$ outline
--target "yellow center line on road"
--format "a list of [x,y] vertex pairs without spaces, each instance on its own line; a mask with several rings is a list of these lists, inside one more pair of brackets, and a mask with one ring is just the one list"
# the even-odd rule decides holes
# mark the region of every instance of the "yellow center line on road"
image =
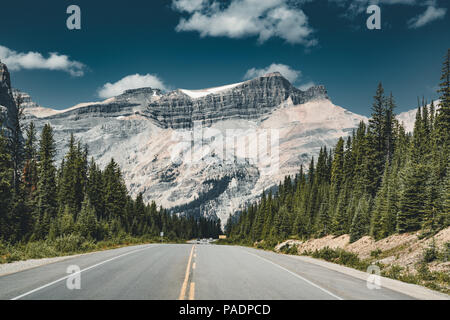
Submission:
[[188,299],[190,300],[194,300],[195,296],[195,282],[191,282],[190,286],[189,297]]
[[194,244],[191,250],[187,266],[185,276],[184,281],[181,288],[180,294],[178,300],[183,300],[185,299],[186,291],[189,279],[190,269],[191,263],[195,246]]

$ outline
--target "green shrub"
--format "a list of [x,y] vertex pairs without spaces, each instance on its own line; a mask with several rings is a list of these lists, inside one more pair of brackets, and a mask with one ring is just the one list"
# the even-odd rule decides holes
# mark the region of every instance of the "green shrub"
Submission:
[[81,244],[81,248],[80,249],[84,252],[86,252],[94,250],[98,247],[97,246],[93,241],[89,240],[85,241]]
[[64,235],[59,237],[54,240],[54,246],[57,251],[61,253],[72,253],[79,252],[82,245],[86,240],[85,238],[77,234],[71,234],[69,235]]
[[375,250],[371,251],[370,256],[376,258],[377,258],[381,255],[382,251],[382,250],[378,248]]
[[435,247],[433,245],[432,247],[426,248],[424,251],[424,253],[423,258],[424,262],[429,263],[433,261],[437,260],[438,256],[438,253]]
[[368,261],[364,261],[360,260],[357,254],[350,252],[344,250],[339,248],[337,249],[333,249],[326,247],[319,250],[317,250],[311,253],[303,253],[306,255],[310,255],[315,258],[323,259],[327,261],[347,266],[361,270],[365,271],[370,264]]
[[430,272],[428,267],[426,263],[421,263],[417,269],[418,273],[419,276],[421,280],[430,281],[434,281],[435,279],[435,278],[434,274]]
[[403,269],[403,268],[397,265],[392,265],[389,269],[381,273],[385,276],[394,279],[400,280]]
[[38,259],[48,257],[53,257],[58,255],[58,251],[56,249],[50,242],[42,241],[34,241],[36,242],[31,242],[26,245],[25,250],[24,250],[27,258],[30,259]]
[[333,262],[334,261],[339,258],[339,253],[335,250],[332,249],[328,247],[326,247],[319,250],[317,250],[312,253],[312,257],[322,259]]
[[348,266],[360,268],[361,262],[357,254],[349,252],[343,250],[339,250],[339,263]]
[[285,254],[296,255],[298,254],[298,250],[297,246],[293,245],[294,246],[285,245],[280,249],[280,253],[281,252]]
[[4,242],[0,240],[0,257],[7,254],[7,245],[3,243]]
[[259,242],[256,244],[256,248],[266,250],[273,250],[278,243],[276,240],[270,239],[268,240],[263,240]]
[[447,285],[447,287],[450,287],[450,274],[445,272],[433,272],[435,275],[436,280],[440,283],[443,283]]

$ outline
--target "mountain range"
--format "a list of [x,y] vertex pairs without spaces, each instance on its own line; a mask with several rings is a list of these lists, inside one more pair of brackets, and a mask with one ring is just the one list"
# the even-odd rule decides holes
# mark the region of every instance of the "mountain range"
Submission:
[[[123,94],[100,102],[82,103],[66,110],[58,110],[42,107],[32,101],[29,95],[11,87],[8,70],[5,65],[0,63],[0,109],[4,122],[9,123],[15,113],[14,96],[22,95],[26,124],[33,120],[39,133],[45,123],[52,124],[57,147],[57,161],[61,162],[71,133],[87,146],[90,154],[102,168],[113,158],[121,167],[125,181],[132,195],[142,193],[145,201],[154,201],[175,213],[192,213],[196,215],[217,216],[224,224],[230,214],[242,209],[266,190],[276,186],[287,175],[295,175],[302,164],[307,167],[312,157],[317,157],[321,147],[332,148],[340,136],[349,136],[361,121],[369,121],[366,117],[351,112],[332,103],[324,86],[314,86],[305,91],[296,88],[278,72],[235,84],[199,90],[180,89],[165,93],[158,89],[146,88],[127,90]],[[414,118],[414,111],[398,115],[408,130]]]

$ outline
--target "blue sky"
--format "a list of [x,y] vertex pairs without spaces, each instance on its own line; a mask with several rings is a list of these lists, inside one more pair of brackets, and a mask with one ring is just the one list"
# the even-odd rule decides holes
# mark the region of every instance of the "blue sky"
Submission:
[[[279,69],[298,87],[306,87],[312,83],[325,85],[333,102],[354,112],[369,115],[373,96],[378,82],[382,81],[386,90],[393,93],[398,105],[397,112],[406,111],[416,106],[418,95],[434,100],[444,54],[450,46],[450,5],[448,0],[296,0],[188,0],[146,1],[138,0],[116,1],[35,1],[17,0],[2,3],[0,25],[0,60],[7,63],[11,70],[13,86],[29,93],[35,101],[44,106],[61,109],[83,102],[101,100],[127,87],[150,84],[168,89],[182,88],[196,89],[238,82],[249,76]],[[382,30],[367,30],[367,8],[372,2],[381,7]],[[67,6],[75,4],[81,8],[81,30],[68,30],[66,26]]]

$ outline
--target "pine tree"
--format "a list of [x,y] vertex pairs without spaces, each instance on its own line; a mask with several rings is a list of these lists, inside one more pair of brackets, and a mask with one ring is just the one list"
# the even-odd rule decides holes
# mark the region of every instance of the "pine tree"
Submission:
[[399,210],[397,217],[397,231],[401,233],[419,230],[421,226],[422,220],[424,214],[425,194],[425,185],[426,177],[423,165],[410,160],[402,174],[403,179]]
[[365,235],[367,235],[369,231],[369,216],[370,198],[364,197],[359,200],[357,208],[355,214],[353,218],[352,223],[350,230],[350,242],[356,241]]
[[442,223],[440,223],[440,213],[443,211],[442,204],[440,197],[440,191],[443,187],[442,186],[443,183],[439,179],[438,173],[435,168],[431,165],[427,165],[430,169],[429,177],[426,182],[425,192],[426,192],[424,208],[424,214],[422,222],[422,227],[424,235],[432,235],[443,227]]
[[13,114],[12,122],[11,133],[9,140],[9,144],[11,159],[13,165],[14,175],[13,185],[16,196],[20,193],[21,182],[23,162],[24,158],[24,151],[22,130],[23,104],[23,97],[20,93],[15,99],[16,110]]
[[381,83],[379,83],[374,100],[372,108],[372,116],[369,120],[368,135],[368,145],[369,149],[366,157],[367,165],[366,163],[367,184],[367,190],[373,197],[380,186],[382,174],[384,167],[386,152],[385,148],[386,136],[385,137],[386,131],[385,127],[386,121],[386,99],[384,95],[384,90]]
[[329,204],[330,216],[334,216],[334,214],[338,200],[338,197],[340,193],[340,189],[343,181],[344,175],[343,169],[344,159],[344,141],[341,137],[337,143],[334,152],[334,156],[332,161],[331,172],[331,178],[330,197]]
[[326,196],[321,204],[318,215],[318,223],[316,228],[318,231],[318,236],[324,236],[328,234],[331,230],[331,220],[329,214],[328,202]]
[[440,108],[437,115],[436,120],[436,127],[441,145],[448,146],[450,137],[450,49],[448,49],[443,66],[442,71],[440,87],[438,91],[441,95],[440,96]]
[[388,177],[388,187],[387,200],[381,214],[381,219],[382,231],[381,236],[386,237],[391,235],[395,233],[396,229],[396,219],[398,210],[400,194],[399,193],[400,185],[399,187],[398,168],[395,163],[390,170]]
[[33,122],[31,122],[27,128],[26,133],[26,139],[24,153],[24,157],[25,163],[23,173],[23,179],[25,190],[26,195],[29,201],[33,202],[35,193],[37,186],[38,174],[37,165],[36,134],[36,130]]
[[341,190],[338,199],[334,215],[333,224],[333,234],[337,235],[341,235],[347,233],[349,228],[348,224],[347,209],[347,196],[345,190]]
[[442,198],[442,213],[440,217],[442,229],[447,227],[450,226],[450,164],[447,168],[447,174],[443,184],[442,193],[441,200]]
[[370,233],[376,240],[381,239],[390,235],[395,232],[397,207],[398,198],[397,193],[398,186],[396,182],[395,174],[396,166],[388,166],[389,159],[387,159],[380,189],[376,197],[374,210],[372,214]]
[[272,195],[272,191],[270,190],[268,194],[267,201],[265,204],[264,220],[261,234],[261,238],[266,238],[270,233],[271,226],[272,224],[274,211],[273,208]]
[[38,172],[39,180],[37,188],[37,204],[36,208],[37,212],[36,235],[39,238],[44,238],[49,231],[50,220],[55,218],[57,210],[56,183],[56,169],[54,165],[55,149],[53,134],[53,130],[49,124],[46,124],[43,129],[42,132],[39,145],[39,149]]
[[95,214],[95,210],[91,204],[89,198],[86,196],[83,201],[80,213],[77,218],[76,227],[81,236],[90,239],[97,239],[97,220]]
[[279,230],[277,234],[278,234],[280,240],[286,239],[289,235],[290,228],[291,224],[289,211],[288,210],[286,206],[282,206],[279,210],[278,215],[279,215],[281,220]]
[[264,221],[265,219],[264,214],[266,210],[266,196],[264,190],[263,192],[260,206],[256,211],[256,213],[253,221],[251,235],[252,233],[252,239],[253,241],[257,241],[261,240],[261,236],[264,225]]
[[444,179],[446,172],[450,151],[450,79],[450,49],[448,49],[442,69],[441,81],[439,85],[438,93],[440,93],[440,99],[439,108],[436,113],[433,136],[434,143],[433,146],[433,165],[440,180]]
[[3,136],[3,131],[0,131],[0,240],[9,238],[9,228],[7,219],[9,210],[11,203],[11,199],[14,175],[13,174],[13,169],[10,155],[7,143],[7,139]]
[[355,166],[354,170],[355,174],[352,179],[353,181],[353,187],[354,195],[362,195],[366,192],[369,185],[369,181],[368,180],[369,176],[367,167],[368,163],[366,159],[369,151],[368,144],[368,138],[366,133],[367,129],[365,122],[361,121],[357,130],[354,138],[352,142],[352,150],[354,158]]
[[68,235],[72,234],[75,230],[75,224],[74,220],[73,215],[69,206],[67,205],[66,205],[63,213],[59,218],[58,224],[59,230],[59,234],[62,235]]
[[396,108],[394,98],[391,92],[387,102],[384,128],[385,144],[385,151],[388,164],[390,164],[394,153],[395,143],[395,137],[394,133],[395,123],[395,116],[394,109]]
[[114,232],[118,232],[122,230],[122,220],[124,217],[124,209],[127,201],[126,196],[127,192],[125,184],[119,167],[115,161],[112,158],[110,162],[105,169],[103,177],[104,183],[104,192],[105,196],[104,200],[105,206],[105,214],[107,219],[114,219]]
[[89,165],[87,182],[86,189],[87,196],[89,197],[90,202],[94,209],[97,218],[102,219],[106,217],[104,211],[104,188],[103,175],[101,171],[97,166],[92,157]]
[[377,240],[383,238],[389,223],[388,219],[390,213],[388,208],[389,176],[389,169],[388,158],[387,163],[385,167],[383,176],[381,186],[376,196],[375,201],[375,205],[373,213],[371,218],[370,229],[370,235]]
[[69,150],[65,157],[64,167],[62,165],[62,178],[59,187],[59,199],[60,207],[64,209],[67,205],[70,212],[75,218],[81,208],[81,204],[84,198],[85,176],[85,157],[81,148],[80,144],[76,144],[73,134],[71,134],[69,142]]

